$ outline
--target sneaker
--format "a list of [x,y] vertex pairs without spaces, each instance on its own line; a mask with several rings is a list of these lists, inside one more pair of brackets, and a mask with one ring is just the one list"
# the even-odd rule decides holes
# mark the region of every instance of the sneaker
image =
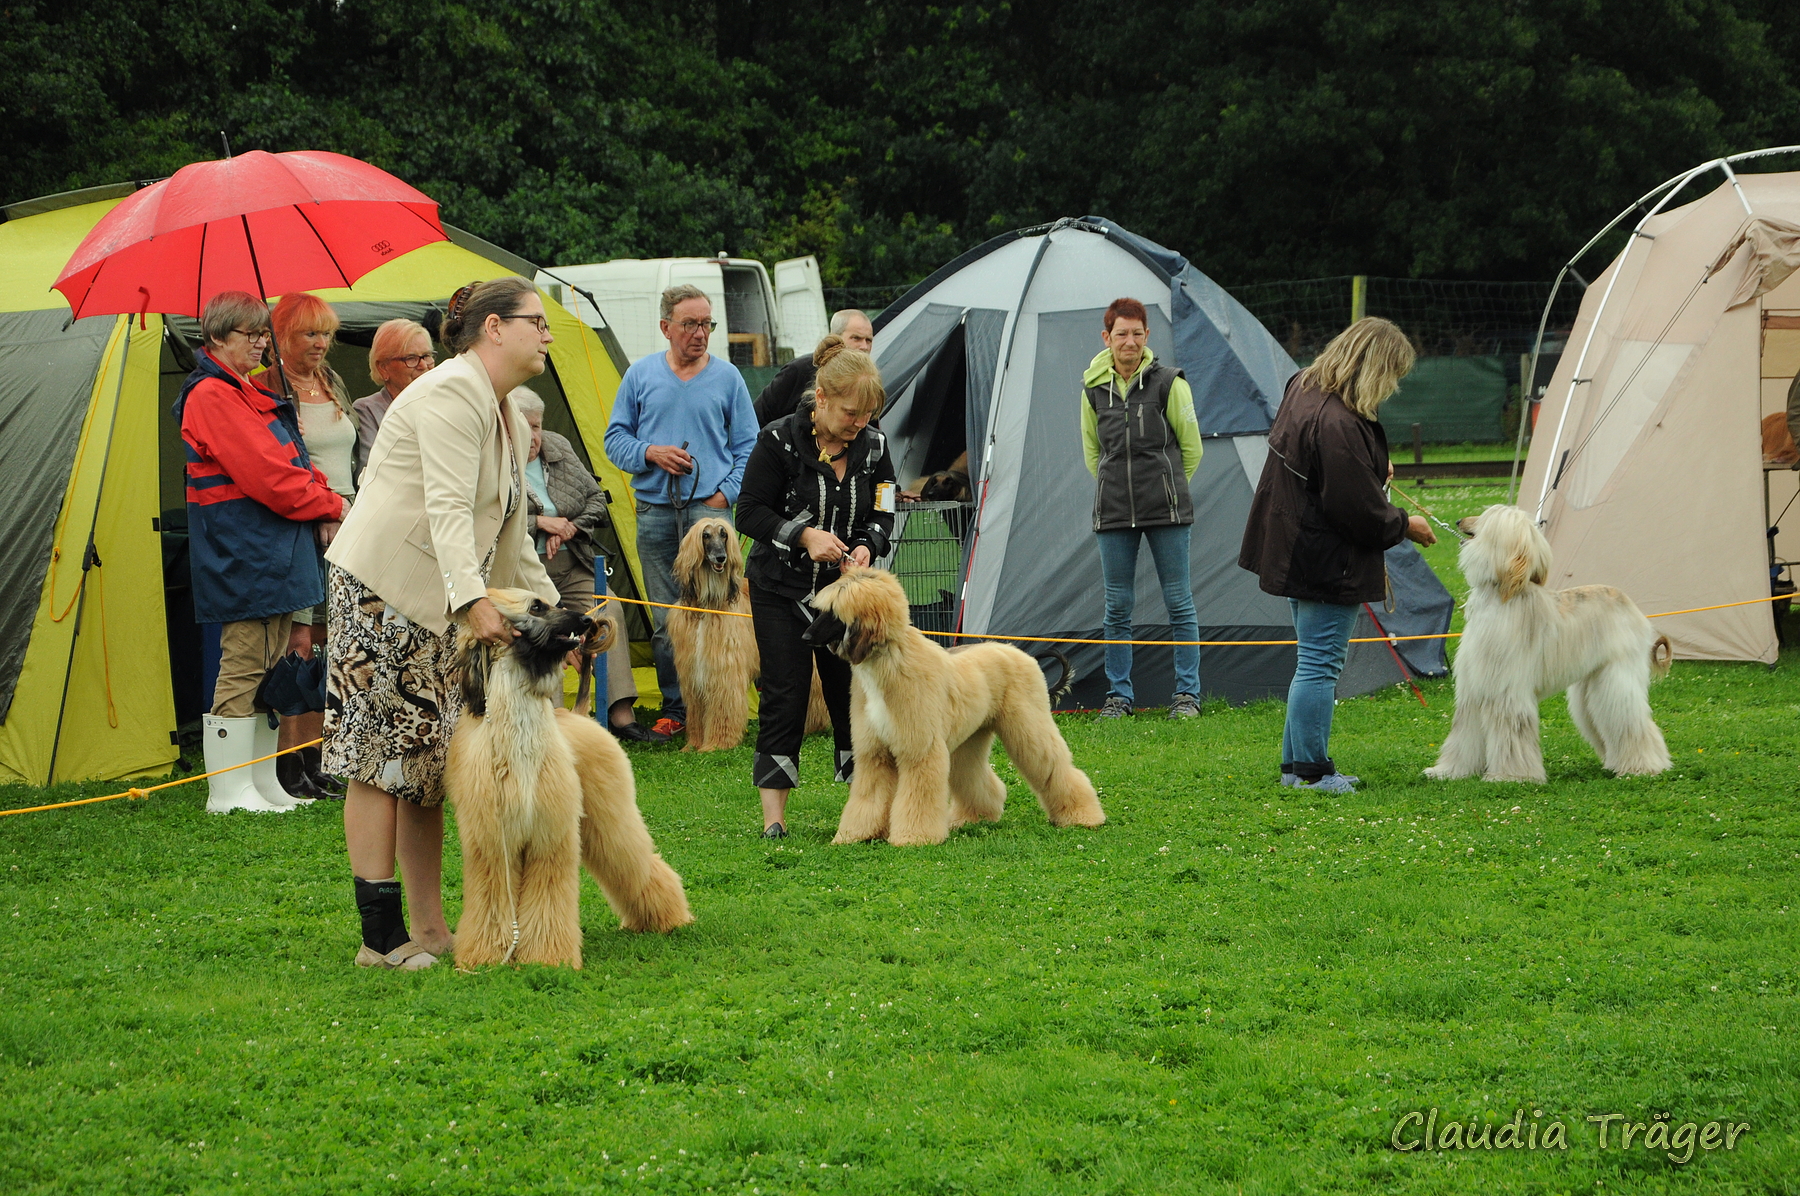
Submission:
[[1302,780],[1297,774],[1290,772],[1281,772],[1280,785],[1283,787],[1297,787],[1303,784]]
[[1200,701],[1196,695],[1185,693],[1176,693],[1172,698],[1167,717],[1171,719],[1181,719],[1197,717],[1203,712]]
[[1333,773],[1321,777],[1318,781],[1308,784],[1302,783],[1298,787],[1305,789],[1335,794],[1356,793],[1357,778],[1345,774]]
[[1128,700],[1116,695],[1109,695],[1105,700],[1098,714],[1100,719],[1117,719],[1133,715],[1133,708]]
[[664,717],[658,719],[656,723],[652,725],[651,731],[666,740],[682,732],[685,728],[685,722],[674,718]]
[[768,839],[781,839],[787,837],[788,833],[782,823],[778,821],[766,828],[762,833],[762,837]]
[[[608,730],[617,738],[623,741],[651,743],[667,743],[670,736],[654,729],[646,728],[634,720],[622,726],[608,724]],[[662,720],[669,723],[674,720]]]

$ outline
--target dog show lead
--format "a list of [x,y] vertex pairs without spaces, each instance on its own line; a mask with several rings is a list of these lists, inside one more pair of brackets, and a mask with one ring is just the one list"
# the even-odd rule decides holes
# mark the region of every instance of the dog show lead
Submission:
[[1328,750],[1336,688],[1359,605],[1384,601],[1387,591],[1384,551],[1406,538],[1427,546],[1437,541],[1424,517],[1411,516],[1388,500],[1386,489],[1391,473],[1387,441],[1376,414],[1414,365],[1415,352],[1403,332],[1387,320],[1366,316],[1335,337],[1317,359],[1290,381],[1269,434],[1269,450],[1247,522],[1238,565],[1257,574],[1262,591],[1289,599],[1297,642],[1297,665],[1289,690],[1281,759],[1281,784],[1339,793],[1353,791],[1359,779],[1338,772]]
[[806,603],[846,565],[865,565],[886,554],[894,515],[877,509],[877,486],[896,480],[883,433],[867,425],[886,401],[879,373],[868,354],[846,347],[842,337],[827,336],[814,354],[818,367],[812,399],[761,431],[746,468],[737,508],[738,527],[757,542],[746,567],[763,683],[752,777],[761,797],[765,837],[784,838],[787,797],[799,780],[798,758],[804,733],[813,669],[817,671],[833,727],[837,781],[848,781],[853,768],[849,666],[822,645],[813,648],[802,639],[816,614]]
[[[479,640],[502,648],[517,634],[486,596],[487,586],[528,590],[553,607],[560,597],[536,554],[523,482],[531,430],[505,395],[544,370],[550,334],[541,299],[531,281],[511,276],[463,287],[452,297],[440,337],[453,356],[409,384],[389,407],[361,478],[361,495],[330,548],[328,671],[325,760],[328,771],[349,778],[344,830],[364,932],[357,965],[409,969],[431,966],[455,945],[443,914],[441,884],[445,761],[462,703],[454,659],[457,620]],[[395,862],[414,928],[407,932]]]

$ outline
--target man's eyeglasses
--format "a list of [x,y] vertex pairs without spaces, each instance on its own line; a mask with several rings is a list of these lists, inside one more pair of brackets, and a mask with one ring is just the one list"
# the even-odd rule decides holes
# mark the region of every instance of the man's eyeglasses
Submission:
[[254,332],[239,328],[233,328],[232,331],[243,335],[251,345],[259,343],[268,343],[272,338],[272,332],[266,329]]
[[718,327],[717,321],[708,319],[704,321],[684,320],[673,323],[673,327],[680,331],[684,335],[691,335],[700,330],[704,330],[709,334]]
[[436,361],[435,355],[430,353],[425,354],[405,355],[388,357],[383,359],[384,362],[400,362],[409,368],[416,369],[422,366],[434,365]]
[[505,315],[498,317],[502,320],[522,320],[532,322],[540,335],[548,331],[547,317],[541,315],[521,314]]

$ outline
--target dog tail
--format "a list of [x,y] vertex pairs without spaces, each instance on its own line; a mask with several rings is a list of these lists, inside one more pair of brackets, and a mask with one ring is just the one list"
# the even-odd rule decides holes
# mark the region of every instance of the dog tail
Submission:
[[1661,635],[1652,643],[1650,652],[1651,676],[1653,680],[1660,679],[1668,673],[1672,662],[1672,643],[1666,635]]
[[1076,679],[1076,674],[1071,662],[1067,656],[1058,650],[1052,649],[1037,658],[1041,661],[1051,658],[1061,666],[1061,673],[1053,687],[1046,676],[1046,685],[1051,706],[1054,709],[1058,702],[1070,692]]

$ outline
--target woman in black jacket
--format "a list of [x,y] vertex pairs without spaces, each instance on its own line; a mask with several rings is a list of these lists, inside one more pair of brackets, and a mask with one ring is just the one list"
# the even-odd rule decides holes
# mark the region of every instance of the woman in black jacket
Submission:
[[866,565],[886,554],[894,515],[876,509],[877,487],[896,478],[883,435],[868,424],[886,401],[879,374],[868,354],[845,347],[841,337],[827,336],[814,354],[818,367],[814,391],[795,412],[763,428],[747,464],[737,506],[737,527],[757,542],[746,569],[763,676],[753,776],[761,796],[767,838],[785,837],[785,804],[798,779],[798,763],[813,670],[816,666],[835,735],[837,781],[848,781],[852,766],[848,665],[825,648],[811,648],[801,638],[816,615],[806,601],[848,565]]
[[1387,500],[1386,486],[1391,474],[1387,443],[1376,412],[1414,365],[1415,353],[1402,331],[1386,320],[1370,317],[1358,321],[1334,339],[1314,362],[1290,382],[1269,435],[1269,451],[1247,523],[1239,565],[1259,575],[1260,589],[1289,599],[1298,643],[1297,666],[1289,691],[1281,764],[1282,783],[1338,793],[1353,791],[1357,778],[1338,773],[1328,751],[1335,691],[1360,603],[1384,601],[1386,589],[1384,551],[1406,538],[1427,546],[1436,539],[1425,519],[1409,515]]

